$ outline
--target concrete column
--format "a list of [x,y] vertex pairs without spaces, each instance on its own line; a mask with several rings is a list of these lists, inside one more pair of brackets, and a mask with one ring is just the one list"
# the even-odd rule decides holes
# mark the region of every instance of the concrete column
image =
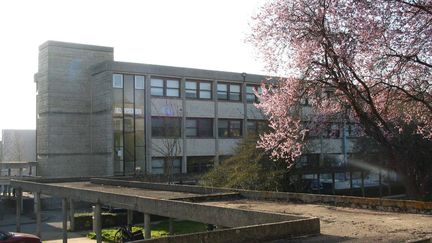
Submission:
[[75,217],[74,219],[75,211],[75,207],[74,203],[75,204],[73,199],[70,199],[69,202],[69,213],[70,227],[70,231],[75,231]]
[[35,192],[34,195],[34,208],[36,216],[36,234],[40,239],[41,237],[41,193],[39,192]]
[[145,157],[145,168],[146,166],[145,171],[146,174],[151,173],[151,160],[152,156],[151,149],[152,151],[151,136],[151,76],[146,74],[145,79],[145,100],[144,104],[145,108]]
[[94,217],[94,230],[96,234],[96,237],[97,243],[102,243],[102,238],[101,231],[102,227],[101,216],[101,206],[98,202],[94,207],[93,209]]
[[173,218],[169,218],[169,235],[174,235],[173,222]]
[[218,112],[218,104],[219,104],[217,96],[217,85],[218,81],[214,80],[213,85],[213,90],[212,95],[214,103],[214,108],[215,112],[214,117],[214,128],[215,148],[215,153],[214,166],[218,166],[220,164],[219,157],[219,145],[218,126],[218,117],[219,119]]
[[21,188],[17,188],[16,191],[16,232],[21,232],[21,212],[22,196],[22,192]]
[[150,221],[151,223],[150,214],[144,213],[144,231],[145,229],[144,235],[145,239],[150,239],[151,237],[151,228]]
[[186,79],[182,77],[180,87],[180,91],[182,102],[182,110],[181,108],[182,114],[181,127],[182,147],[182,164],[181,173],[187,173],[187,151],[186,130],[186,118],[187,114],[186,109],[186,104],[185,89],[185,85]]
[[63,217],[62,224],[63,231],[62,229],[63,237],[63,243],[67,243],[67,230],[68,212],[68,207],[67,198],[62,198],[62,213]]
[[127,225],[132,225],[133,223],[133,210],[128,209],[127,212]]

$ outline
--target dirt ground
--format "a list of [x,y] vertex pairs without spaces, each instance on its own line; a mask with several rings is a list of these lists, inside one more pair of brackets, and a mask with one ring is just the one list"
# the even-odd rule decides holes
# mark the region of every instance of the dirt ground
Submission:
[[254,201],[247,200],[238,200],[234,201],[226,201],[206,202],[203,204],[235,208],[284,213],[291,214],[314,217],[319,217],[321,226],[321,235],[310,237],[291,240],[274,241],[274,243],[291,242],[396,242],[403,242],[428,238],[432,238],[432,215],[412,214],[405,213],[385,212],[362,209],[309,204],[295,204],[284,202]]

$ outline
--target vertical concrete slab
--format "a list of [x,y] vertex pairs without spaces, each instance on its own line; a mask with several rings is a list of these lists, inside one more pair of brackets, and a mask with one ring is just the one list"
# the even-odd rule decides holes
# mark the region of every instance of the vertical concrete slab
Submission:
[[150,214],[144,213],[144,231],[145,229],[144,235],[145,239],[151,239],[151,228],[150,221],[151,223]]
[[102,237],[101,232],[102,228],[101,215],[101,204],[97,203],[94,207],[94,212],[95,226],[95,230],[97,243],[102,243]]
[[174,222],[173,218],[169,218],[169,235],[174,235],[173,220]]
[[127,213],[127,225],[132,225],[133,223],[133,210],[129,210],[128,208]]
[[41,237],[41,198],[41,193],[39,192],[35,192],[34,195],[34,200],[35,208],[34,206],[36,217],[36,234],[40,239]]
[[17,188],[16,191],[16,232],[21,232],[21,212],[22,196],[22,192],[21,188]]
[[67,243],[67,230],[68,212],[68,207],[67,198],[62,198],[62,216],[63,214],[62,223],[62,235],[63,243]]
[[74,216],[75,214],[75,203],[73,199],[70,199],[69,202],[69,214],[70,226],[69,228],[71,232],[75,231],[75,220]]

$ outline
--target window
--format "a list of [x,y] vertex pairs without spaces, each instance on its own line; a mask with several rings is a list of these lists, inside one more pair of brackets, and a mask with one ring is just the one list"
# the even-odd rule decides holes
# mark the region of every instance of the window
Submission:
[[121,74],[113,74],[113,88],[123,88],[123,75]]
[[175,117],[152,117],[151,125],[152,127],[152,136],[155,137],[180,137],[181,131],[181,118]]
[[257,135],[266,130],[267,129],[267,125],[266,121],[262,120],[248,120],[247,123],[247,129],[248,133],[252,133]]
[[241,86],[240,84],[224,83],[218,83],[217,86],[217,95],[219,100],[223,100],[240,101],[241,99]]
[[152,78],[151,81],[151,95],[154,96],[176,97],[180,97],[180,84],[179,80],[170,79],[156,78]]
[[242,136],[242,121],[240,120],[219,120],[218,123],[218,133],[219,137],[238,137]]
[[169,166],[168,160],[165,158],[153,158],[152,161],[151,166],[152,164],[152,174],[159,174],[170,173],[170,169],[171,170],[171,174],[177,174],[181,173],[181,167],[182,163],[181,162],[181,158],[175,158],[171,160],[171,168],[166,168],[166,166]]
[[211,93],[212,93],[211,83],[209,82],[195,81],[188,80],[185,84],[185,92],[186,98],[197,99],[211,99],[212,97]]
[[212,156],[204,156],[200,157],[198,156],[194,156],[192,157],[187,157],[187,172],[190,173],[203,173],[208,171],[213,167],[214,163],[214,157]]
[[145,84],[144,80],[145,80],[144,76],[135,76],[135,89],[140,89],[140,90],[145,88]]
[[191,118],[186,120],[186,136],[189,137],[213,137],[213,120],[210,118],[197,118],[195,119]]
[[254,92],[254,88],[260,95],[261,93],[261,87],[256,85],[247,85],[246,88],[246,101],[249,103],[258,103],[258,96],[257,98]]

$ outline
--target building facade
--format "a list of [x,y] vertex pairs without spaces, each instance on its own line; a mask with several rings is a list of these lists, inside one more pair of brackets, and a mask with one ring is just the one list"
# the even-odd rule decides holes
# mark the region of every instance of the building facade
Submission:
[[263,126],[265,119],[253,104],[256,100],[253,90],[264,80],[265,76],[237,73],[121,62],[113,61],[113,48],[97,46],[49,41],[39,47],[39,67],[34,79],[37,84],[37,158],[39,175],[49,177],[99,176],[108,175],[128,175],[138,173],[162,174],[167,172],[174,173],[189,173],[202,172],[218,163],[223,156],[231,155],[238,142],[249,132],[255,132]]
[[36,130],[9,129],[5,129],[0,132],[2,132],[2,139],[0,142],[0,162],[29,162],[36,161]]

